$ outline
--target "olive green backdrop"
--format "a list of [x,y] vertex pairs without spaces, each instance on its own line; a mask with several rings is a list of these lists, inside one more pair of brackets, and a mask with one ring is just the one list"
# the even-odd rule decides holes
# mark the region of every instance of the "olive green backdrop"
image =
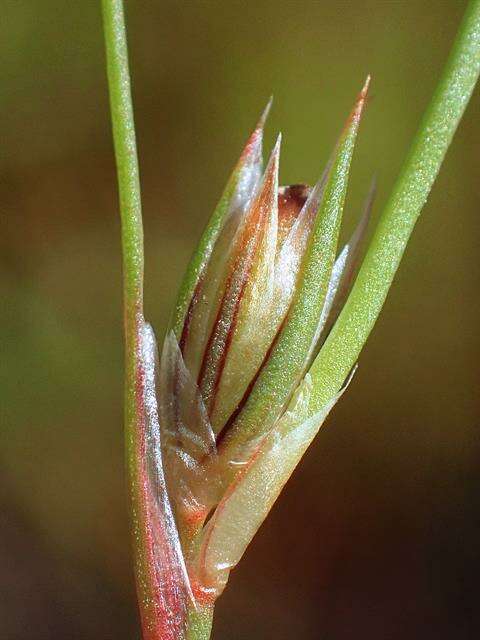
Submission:
[[[0,27],[1,411],[0,450],[0,636],[6,640],[131,639],[139,638],[130,563],[122,452],[122,326],[119,221],[104,68],[99,0],[2,0]],[[267,639],[340,640],[471,639],[480,633],[477,597],[480,562],[480,446],[478,416],[479,305],[479,197],[480,95],[476,92],[417,228],[381,318],[361,358],[358,373],[231,579],[218,605],[214,633],[215,640]],[[372,73],[372,96],[361,129],[347,206],[345,233],[352,227],[373,174],[380,185],[373,221],[378,217],[437,79],[466,3],[460,0],[176,1],[126,0],[143,191],[146,240],[146,315],[162,335],[186,261],[256,118],[272,92],[275,100],[265,140],[269,149],[278,130],[283,131],[281,182],[313,182],[319,175],[366,74]]]

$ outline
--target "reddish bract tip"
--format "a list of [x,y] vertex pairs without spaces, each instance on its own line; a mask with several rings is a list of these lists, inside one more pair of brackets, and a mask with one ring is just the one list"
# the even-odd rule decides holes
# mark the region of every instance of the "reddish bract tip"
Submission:
[[278,180],[279,168],[280,150],[282,137],[282,133],[279,133],[270,157],[265,171],[263,184],[260,192],[270,192],[272,189],[276,197],[278,190]]
[[242,155],[242,160],[245,161],[250,156],[256,156],[261,153],[261,147],[263,139],[263,130],[270,111],[273,100],[273,95],[269,100],[247,142]]
[[368,75],[361,91],[359,94],[351,115],[349,122],[354,121],[358,122],[360,118],[367,98],[371,77],[372,76]]
[[367,98],[371,77],[372,76],[368,75],[361,91],[358,96],[354,106],[346,122],[343,130],[342,135],[345,135],[351,126],[358,126],[362,113]]
[[266,106],[263,111],[259,120],[256,127],[257,130],[263,130],[270,111],[273,101],[273,96],[271,96]]
[[251,208],[242,236],[242,240],[239,246],[244,247],[252,237],[259,224],[263,226],[267,220],[266,212],[273,207],[276,201],[278,190],[278,183],[281,137],[281,132],[278,137],[269,159],[256,199]]

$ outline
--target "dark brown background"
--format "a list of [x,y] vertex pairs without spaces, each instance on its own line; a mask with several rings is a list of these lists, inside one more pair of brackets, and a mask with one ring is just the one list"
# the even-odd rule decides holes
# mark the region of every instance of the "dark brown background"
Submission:
[[[1,356],[2,427],[0,433],[0,635],[1,639],[138,639],[125,506],[122,449],[122,328],[120,256],[116,189],[106,92],[99,0],[3,0],[0,27],[0,68]],[[214,639],[289,638],[339,640],[471,639],[479,636],[480,447],[478,417],[479,296],[479,96],[476,92],[413,237],[383,314],[362,356],[358,374],[237,569],[217,607]],[[251,127],[271,92],[276,97],[266,139],[269,148],[278,129],[283,130],[282,182],[315,181],[367,72],[373,75],[372,97],[360,134],[348,202],[345,233],[351,228],[372,174],[377,173],[380,189],[374,217],[378,217],[436,81],[466,3],[458,0],[257,1],[251,2],[127,0],[131,55],[144,198],[147,266],[146,310],[158,333],[162,333],[185,263]]]

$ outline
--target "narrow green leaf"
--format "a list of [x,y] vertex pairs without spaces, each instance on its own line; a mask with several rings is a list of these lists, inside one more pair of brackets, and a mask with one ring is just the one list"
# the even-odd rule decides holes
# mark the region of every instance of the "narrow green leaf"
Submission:
[[430,191],[451,141],[477,81],[480,71],[480,0],[474,0],[469,6],[437,89],[428,108],[391,196],[387,203],[349,297],[339,317],[311,369],[314,386],[311,403],[311,412],[315,413],[336,394],[358,357],[378,317],[412,231]]

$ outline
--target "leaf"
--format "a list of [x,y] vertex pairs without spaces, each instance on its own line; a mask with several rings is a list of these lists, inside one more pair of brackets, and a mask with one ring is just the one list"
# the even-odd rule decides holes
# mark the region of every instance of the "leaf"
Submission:
[[474,0],[468,6],[435,92],[424,115],[393,189],[386,203],[348,298],[310,370],[314,384],[311,406],[313,413],[335,395],[352,365],[357,359],[379,315],[412,232],[436,178],[453,137],[477,82],[480,72],[480,1]]

